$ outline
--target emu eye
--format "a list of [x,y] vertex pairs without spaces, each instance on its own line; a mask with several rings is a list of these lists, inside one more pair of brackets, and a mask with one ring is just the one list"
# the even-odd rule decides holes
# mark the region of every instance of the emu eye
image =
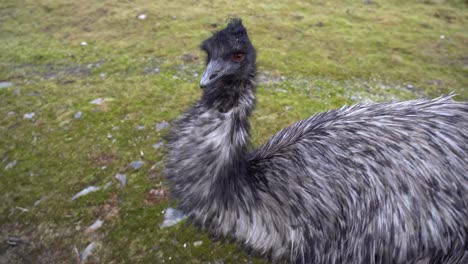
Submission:
[[241,53],[236,53],[231,55],[231,60],[238,63],[239,62],[243,61],[245,57],[245,54]]

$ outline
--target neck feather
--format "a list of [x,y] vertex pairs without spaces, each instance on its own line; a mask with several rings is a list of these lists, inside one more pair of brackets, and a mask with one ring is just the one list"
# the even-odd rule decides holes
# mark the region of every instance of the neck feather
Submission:
[[229,97],[209,87],[205,88],[202,98],[175,123],[168,146],[169,153],[166,167],[173,194],[180,199],[180,209],[193,209],[204,203],[208,204],[218,201],[226,206],[231,203],[240,203],[231,198],[237,193],[239,199],[243,199],[242,193],[249,190],[239,188],[246,179],[248,168],[247,157],[250,144],[249,124],[248,118],[255,105],[254,84],[250,82],[237,87],[223,86],[224,92],[228,91]]

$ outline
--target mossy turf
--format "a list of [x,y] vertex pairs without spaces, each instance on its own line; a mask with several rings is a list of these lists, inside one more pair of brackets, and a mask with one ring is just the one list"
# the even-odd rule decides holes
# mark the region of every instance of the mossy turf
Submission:
[[[258,146],[280,129],[314,113],[358,102],[396,100],[437,96],[454,91],[458,100],[468,100],[468,14],[466,1],[421,0],[407,1],[261,1],[62,1],[2,0],[0,6],[0,83],[10,82],[12,86],[0,90],[0,263],[79,263],[79,255],[90,242],[95,241],[97,246],[86,261],[92,263],[264,263],[265,259],[248,256],[245,251],[228,241],[213,242],[206,234],[185,223],[162,229],[163,210],[174,205],[165,195],[156,198],[154,190],[165,192],[163,169],[164,145],[156,149],[153,144],[162,142],[167,129],[156,129],[154,125],[172,121],[200,95],[198,81],[204,65],[204,56],[197,46],[214,31],[223,27],[228,17],[241,17],[258,52],[259,79],[258,106],[251,119],[253,143]],[[72,201],[72,196],[92,184],[102,189]],[[104,225],[95,232],[85,231],[97,219],[104,220]],[[126,173],[127,183],[123,188],[114,177],[118,173]],[[136,171],[128,164],[138,159],[146,163]],[[90,104],[96,97],[103,100],[101,105]],[[26,113],[35,113],[32,119],[23,118]],[[76,112],[81,112],[81,118],[75,118]],[[144,13],[145,19],[137,18]]]

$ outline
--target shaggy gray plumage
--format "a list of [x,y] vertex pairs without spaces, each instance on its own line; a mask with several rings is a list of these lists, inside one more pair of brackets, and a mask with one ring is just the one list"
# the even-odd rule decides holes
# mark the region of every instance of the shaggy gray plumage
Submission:
[[417,100],[393,103],[361,104],[321,113],[284,129],[259,148],[251,153],[248,118],[255,104],[255,51],[240,20],[232,20],[226,28],[216,33],[201,45],[208,55],[208,66],[201,83],[204,88],[202,97],[175,122],[169,139],[166,171],[172,195],[178,199],[180,208],[189,215],[191,221],[216,236],[234,238],[245,246],[270,257],[273,261],[284,260],[299,263],[468,263],[468,104],[453,101],[450,96],[429,100]]

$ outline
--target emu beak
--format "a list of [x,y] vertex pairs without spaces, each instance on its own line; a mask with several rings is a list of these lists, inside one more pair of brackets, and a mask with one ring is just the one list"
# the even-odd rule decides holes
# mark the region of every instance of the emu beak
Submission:
[[204,88],[218,79],[222,76],[223,76],[225,72],[224,65],[221,59],[216,59],[218,60],[212,60],[208,63],[207,67],[202,76],[200,82],[200,88]]

